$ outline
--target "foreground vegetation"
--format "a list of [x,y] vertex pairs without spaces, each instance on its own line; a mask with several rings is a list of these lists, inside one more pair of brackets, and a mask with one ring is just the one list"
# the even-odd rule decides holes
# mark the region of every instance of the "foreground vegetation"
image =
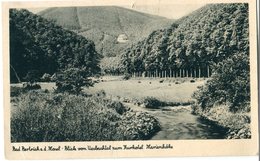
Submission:
[[216,122],[221,125],[230,129],[228,138],[251,138],[250,123],[250,108],[250,87],[249,64],[249,59],[247,55],[241,54],[237,54],[225,60],[221,63],[217,64],[215,68],[215,72],[211,79],[203,86],[200,87],[199,90],[194,93],[193,97],[195,98],[196,102],[193,109],[195,113],[199,114],[211,120]]
[[202,110],[199,105],[194,105],[193,108],[193,113],[201,116],[206,119],[214,122],[218,125],[220,126],[228,129],[228,131],[226,134],[225,138],[230,139],[246,139],[251,138],[251,129],[250,125],[251,121],[250,113],[248,112],[240,112],[234,113],[229,111],[228,106],[224,105],[216,105],[212,107],[205,110]]
[[89,97],[64,93],[56,93],[40,90],[33,90],[21,93],[17,93],[17,89],[12,88],[12,93],[17,97],[12,97],[11,122],[11,138],[12,142],[31,142],[54,141],[101,141],[124,140],[141,140],[148,139],[160,130],[160,124],[155,118],[144,112],[134,112],[127,108],[122,103],[104,98],[104,92],[103,95]]

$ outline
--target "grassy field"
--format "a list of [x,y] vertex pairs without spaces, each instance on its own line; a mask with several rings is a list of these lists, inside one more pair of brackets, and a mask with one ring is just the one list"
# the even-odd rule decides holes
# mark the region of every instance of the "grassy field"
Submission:
[[196,80],[194,83],[190,83],[190,78],[164,78],[166,79],[160,78],[133,78],[129,80],[122,80],[118,77],[104,77],[102,82],[96,84],[92,87],[86,90],[86,92],[92,93],[103,90],[109,95],[116,96],[123,98],[140,99],[147,97],[154,97],[162,101],[173,102],[186,102],[192,100],[191,96],[198,86],[204,85],[205,80],[201,79]]
[[[99,91],[104,90],[108,96],[113,96],[123,98],[135,99],[139,100],[148,97],[154,97],[161,101],[172,102],[187,102],[192,100],[191,96],[193,92],[197,90],[197,87],[203,85],[206,80],[202,79],[195,79],[195,82],[193,83],[190,82],[191,78],[133,78],[129,80],[123,80],[118,76],[107,76],[103,77],[99,83],[95,83],[93,87],[87,88],[84,89],[84,92],[91,94],[95,93]],[[42,89],[46,89],[51,90],[55,87],[55,83],[39,83]],[[12,86],[22,87],[22,84],[12,84]]]

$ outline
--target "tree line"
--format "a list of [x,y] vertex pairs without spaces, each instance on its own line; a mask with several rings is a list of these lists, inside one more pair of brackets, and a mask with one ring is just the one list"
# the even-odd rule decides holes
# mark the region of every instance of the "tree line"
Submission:
[[[158,30],[153,32],[144,40],[132,45],[122,53],[120,59],[121,63],[117,70],[123,73],[137,73],[141,72],[152,73],[157,72],[162,73],[166,70],[169,76],[170,71],[180,71],[185,70],[185,73],[195,73],[189,71],[201,70],[201,77],[210,77],[215,64],[221,62],[234,54],[241,53],[248,55],[249,51],[248,9],[248,4],[211,4],[196,11],[190,15],[179,20],[173,24],[169,28]],[[184,74],[190,76],[193,74]]]

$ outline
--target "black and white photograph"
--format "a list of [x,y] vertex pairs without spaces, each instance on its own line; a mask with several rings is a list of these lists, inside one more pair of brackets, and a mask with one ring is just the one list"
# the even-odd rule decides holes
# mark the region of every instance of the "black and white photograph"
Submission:
[[[7,72],[9,87],[9,108],[8,106],[10,129],[8,133],[10,143],[51,143],[92,142],[131,141],[179,141],[183,140],[208,141],[249,141],[258,138],[256,127],[252,127],[252,120],[257,120],[257,116],[252,119],[252,111],[257,114],[257,101],[252,105],[252,93],[257,93],[256,74],[256,63],[252,60],[257,54],[255,45],[256,33],[252,28],[250,21],[250,8],[253,1],[222,3],[218,3],[203,1],[199,3],[170,3],[162,0],[155,3],[139,0],[127,3],[90,5],[68,5],[60,6],[50,5],[38,6],[8,6],[8,52]],[[150,148],[154,149],[167,148],[171,149],[174,144],[151,144]],[[102,146],[103,150],[110,149],[110,146]],[[136,147],[120,147],[134,149],[143,147]],[[13,146],[12,151],[21,150]],[[65,146],[65,150],[72,148]],[[145,147],[149,149],[147,143]]]

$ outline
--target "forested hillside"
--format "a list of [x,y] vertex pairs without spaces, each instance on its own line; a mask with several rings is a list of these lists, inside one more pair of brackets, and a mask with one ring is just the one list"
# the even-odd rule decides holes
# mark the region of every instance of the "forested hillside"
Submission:
[[[88,7],[64,7],[50,8],[37,14],[50,20],[55,21],[56,24],[60,25],[65,28],[73,31],[94,41],[96,45],[97,51],[105,56],[115,56],[120,54],[126,47],[143,39],[149,35],[153,31],[170,25],[174,21],[161,17],[147,14],[143,13],[120,7],[112,6],[92,6]],[[125,37],[125,41],[120,41],[120,36]]]
[[100,55],[96,52],[94,42],[82,36],[80,36],[71,31],[66,30],[59,26],[41,17],[23,9],[19,10],[15,9],[10,9],[10,64],[11,82],[23,81],[28,73],[34,73],[35,80],[40,77],[45,73],[52,74],[62,69],[75,68],[84,68],[88,75],[99,72],[99,65]]
[[192,76],[211,76],[213,65],[224,60],[233,55],[240,53],[247,55],[249,54],[248,8],[248,4],[210,4],[179,20],[169,28],[152,32],[145,40],[141,41],[125,50],[121,57],[123,67],[122,71],[130,73],[137,72],[146,72],[146,75],[157,74],[164,70],[167,76],[171,75]]

